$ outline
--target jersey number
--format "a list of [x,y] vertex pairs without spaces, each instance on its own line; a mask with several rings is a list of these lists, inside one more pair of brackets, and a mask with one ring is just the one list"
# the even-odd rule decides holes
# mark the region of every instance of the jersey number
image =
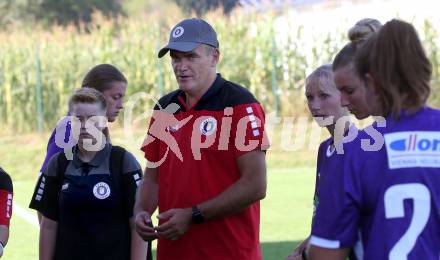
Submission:
[[385,216],[387,219],[404,217],[405,214],[404,209],[404,199],[413,199],[413,215],[408,229],[391,250],[389,254],[389,260],[396,260],[407,259],[407,255],[411,252],[416,242],[417,238],[423,230],[429,218],[431,208],[430,207],[431,196],[429,190],[424,184],[412,183],[410,184],[400,184],[389,187],[386,191],[384,196]]

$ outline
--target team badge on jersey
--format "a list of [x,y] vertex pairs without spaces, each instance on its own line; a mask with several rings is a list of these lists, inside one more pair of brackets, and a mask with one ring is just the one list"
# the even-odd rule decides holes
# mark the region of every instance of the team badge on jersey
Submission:
[[107,198],[109,197],[111,192],[110,188],[108,184],[104,182],[100,182],[96,184],[93,189],[93,193],[95,197],[102,200]]
[[217,121],[215,118],[211,117],[210,117],[206,119],[202,121],[202,122],[200,125],[200,130],[203,135],[207,136],[211,135],[216,131],[217,127]]
[[384,135],[388,160],[389,168],[392,169],[416,167],[421,167],[440,168],[440,132],[428,131],[418,131],[414,132],[401,132],[386,134]]

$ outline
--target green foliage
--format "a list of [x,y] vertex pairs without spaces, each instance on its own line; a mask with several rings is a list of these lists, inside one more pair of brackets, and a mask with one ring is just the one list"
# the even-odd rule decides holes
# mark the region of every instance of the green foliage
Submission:
[[94,11],[98,11],[109,17],[115,16],[121,12],[121,6],[118,0],[108,0],[104,1],[98,0],[41,0],[41,3],[35,6],[35,15],[37,20],[43,20],[50,24],[55,24],[66,25],[73,22],[78,27],[81,22],[88,23],[92,21],[92,14]]
[[27,1],[29,0],[1,0],[0,3],[0,28],[4,28],[20,19],[24,22],[26,22],[29,18],[26,11]]
[[170,0],[125,0],[121,2],[123,11],[127,16],[132,17],[150,15],[156,13],[164,13],[171,14],[177,10],[180,11],[180,8],[176,5],[174,1]]
[[223,9],[224,14],[229,14],[238,4],[240,0],[172,0],[188,14],[195,13],[199,16],[203,15],[209,11],[219,8]]
[[[127,101],[141,93],[157,98],[177,87],[168,56],[158,60],[156,51],[168,42],[169,31],[176,23],[184,18],[180,12],[176,12],[166,16],[153,13],[141,19],[129,18],[118,18],[109,20],[102,16],[95,16],[87,33],[72,27],[52,27],[50,32],[36,28],[32,30],[20,30],[0,33],[0,125],[4,128],[12,129],[17,132],[37,130],[37,99],[36,94],[37,74],[41,73],[44,128],[51,129],[61,117],[66,114],[67,100],[74,89],[79,86],[84,75],[93,66],[99,63],[111,63],[120,68],[129,81]],[[264,106],[267,113],[275,111],[282,116],[306,115],[306,109],[303,88],[303,81],[306,75],[319,65],[330,62],[337,51],[346,42],[345,29],[352,25],[340,24],[332,31],[324,33],[316,33],[311,29],[297,23],[289,22],[280,23],[274,14],[242,14],[226,18],[218,13],[210,13],[204,18],[213,25],[218,34],[221,54],[218,71],[225,77],[250,89]],[[426,21],[424,27],[418,29],[433,65],[432,95],[429,101],[432,106],[440,106],[440,67],[438,61],[440,59],[438,30],[431,21]],[[138,115],[151,108],[153,100],[146,98],[136,101],[133,112],[140,117],[131,123],[135,125],[145,127],[145,116]],[[41,72],[36,69],[37,55],[41,65]]]
[[0,3],[0,26],[4,27],[7,25],[15,22],[15,20],[19,20],[24,23],[31,23],[35,22],[47,25],[63,25],[74,24],[78,27],[82,24],[89,24],[92,20],[93,13],[97,11],[108,17],[114,17],[122,13],[122,8],[119,0],[33,0],[2,0]]

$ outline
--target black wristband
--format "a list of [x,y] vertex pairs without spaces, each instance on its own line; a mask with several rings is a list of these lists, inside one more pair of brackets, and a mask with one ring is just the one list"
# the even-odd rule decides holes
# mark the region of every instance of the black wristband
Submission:
[[201,212],[200,210],[197,206],[193,206],[195,207],[192,207],[192,223],[196,224],[200,224],[204,222],[204,217]]

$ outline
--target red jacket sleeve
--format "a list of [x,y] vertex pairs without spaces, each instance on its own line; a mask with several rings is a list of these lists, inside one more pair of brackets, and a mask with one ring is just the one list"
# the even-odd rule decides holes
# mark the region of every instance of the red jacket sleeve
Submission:
[[13,192],[12,181],[9,175],[0,168],[0,225],[4,225],[9,226],[11,215],[12,217],[12,208]]

